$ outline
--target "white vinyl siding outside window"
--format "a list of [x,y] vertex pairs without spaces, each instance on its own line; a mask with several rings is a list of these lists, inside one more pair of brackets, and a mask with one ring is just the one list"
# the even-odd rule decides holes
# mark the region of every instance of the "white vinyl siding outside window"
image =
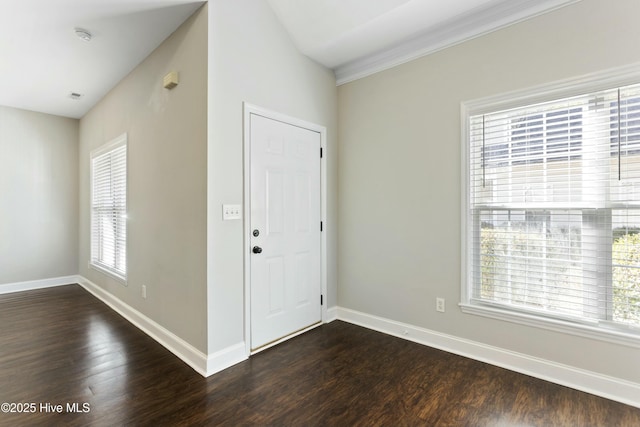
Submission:
[[126,254],[127,234],[126,214],[127,210],[127,136],[124,134],[91,153],[91,252],[90,265],[95,268],[123,282],[126,282],[127,262]]
[[526,323],[571,326],[597,332],[599,336],[617,335],[640,344],[640,85],[625,85],[564,98],[555,93],[551,100],[519,105],[517,99],[509,99],[509,108],[501,109],[476,104],[464,111],[465,131],[465,200],[464,225],[465,274],[462,311]]

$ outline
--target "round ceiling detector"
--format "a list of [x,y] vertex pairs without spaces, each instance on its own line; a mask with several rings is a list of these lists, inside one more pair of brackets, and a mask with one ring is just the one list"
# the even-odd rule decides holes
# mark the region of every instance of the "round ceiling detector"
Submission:
[[89,42],[92,38],[92,34],[88,31],[84,29],[80,28],[75,28],[74,31],[77,37],[78,37],[84,41]]

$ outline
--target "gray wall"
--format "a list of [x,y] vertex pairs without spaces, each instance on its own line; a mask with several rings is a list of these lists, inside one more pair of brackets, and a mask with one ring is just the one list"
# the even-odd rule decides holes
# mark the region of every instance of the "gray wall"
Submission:
[[[339,87],[339,253],[338,302],[340,306],[572,366],[640,383],[637,349],[464,314],[459,311],[461,271],[461,141],[460,102],[559,80],[640,61],[640,28],[635,19],[640,13],[640,3],[634,0],[601,1],[584,0],[575,4],[354,82]],[[435,297],[446,297],[447,313],[435,312]]]
[[78,120],[70,119],[6,107],[0,107],[0,289],[5,284],[73,275],[77,273],[78,247],[78,169],[77,156]]
[[[206,352],[206,225],[207,115],[207,5],[191,17],[80,120],[80,274],[202,351]],[[126,132],[128,137],[128,282],[126,286],[87,266],[90,254],[89,169],[90,151]],[[163,77],[170,71],[179,71],[180,84],[170,92],[162,87]],[[141,285],[147,285],[147,299],[141,297]]]
[[328,204],[327,208],[329,307],[336,304],[337,265],[336,261],[337,187],[337,112],[337,93],[334,74],[298,52],[266,1],[244,0],[214,0],[209,2],[210,13],[209,28],[209,148],[208,207],[208,254],[209,354],[244,341],[244,282],[242,221],[221,221],[222,203],[242,204],[243,200],[243,101],[328,127]]

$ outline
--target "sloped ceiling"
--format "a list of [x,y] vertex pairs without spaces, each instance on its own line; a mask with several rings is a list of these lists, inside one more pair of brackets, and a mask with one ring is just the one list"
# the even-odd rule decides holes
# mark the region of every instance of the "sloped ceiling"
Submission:
[[[203,3],[189,0],[3,0],[0,20],[0,105],[8,106],[74,118],[80,118],[118,82],[132,70]],[[92,33],[93,39],[88,43],[75,36],[74,27],[84,28]],[[72,91],[83,95],[80,99],[74,100],[69,97]]]
[[[194,12],[204,2],[191,0],[8,0],[3,2],[0,18],[0,105],[8,106],[69,117],[80,118]],[[340,84],[380,71],[474,37],[580,0],[252,0],[267,1],[301,52],[334,71]],[[79,39],[73,31],[76,27],[88,30],[94,36],[89,43]],[[77,100],[70,98],[72,91],[83,96]]]
[[344,83],[399,64],[438,50],[575,2],[580,0],[344,0],[268,0],[274,11],[289,33],[301,52],[320,63],[335,70],[338,84]]

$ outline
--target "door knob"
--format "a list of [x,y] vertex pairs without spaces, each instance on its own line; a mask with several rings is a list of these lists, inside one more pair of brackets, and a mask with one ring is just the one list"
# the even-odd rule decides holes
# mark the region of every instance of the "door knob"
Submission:
[[262,248],[258,246],[254,246],[252,249],[252,251],[254,254],[258,254],[262,253]]

